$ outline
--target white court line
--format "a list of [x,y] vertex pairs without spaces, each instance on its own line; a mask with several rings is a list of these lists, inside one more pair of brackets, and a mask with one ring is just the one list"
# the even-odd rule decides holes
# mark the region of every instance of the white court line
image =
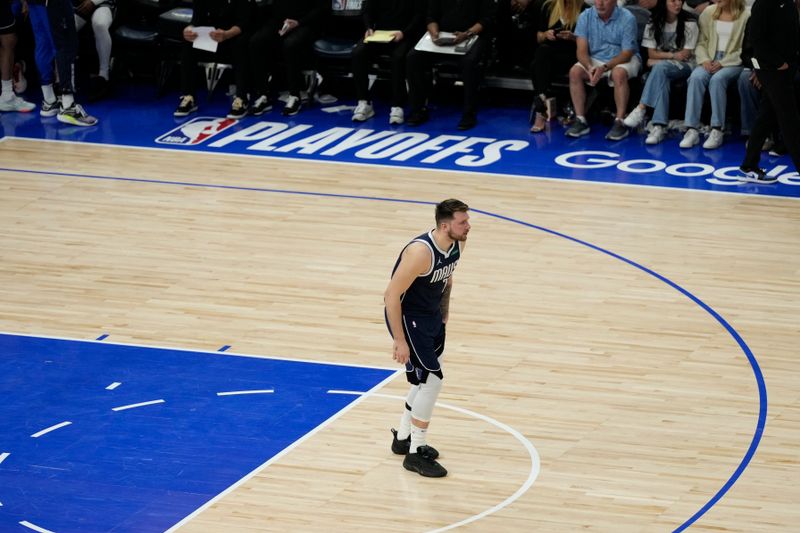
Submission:
[[36,531],[40,533],[55,533],[51,531],[31,523],[27,521],[20,521],[19,524],[32,530]]
[[[358,393],[363,395],[310,431],[243,477],[223,491],[212,498],[200,507],[167,530],[165,533],[172,533],[190,521],[202,512],[247,481],[265,468],[285,455],[324,428],[329,425],[364,400],[369,393]],[[401,370],[395,369],[395,372],[376,385],[372,390],[378,390],[400,375]]]
[[31,435],[32,438],[37,438],[50,432],[58,429],[72,424],[72,421],[66,421],[61,423],[60,423],[44,429],[38,432]]
[[0,455],[0,465],[8,456],[9,458],[10,454],[9,452],[5,452],[1,454]]
[[[433,530],[427,533],[438,533],[459,527],[481,519],[506,507],[523,495],[534,483],[540,471],[540,458],[537,450],[530,441],[516,430],[505,424],[487,416],[459,407],[439,402],[435,405],[483,420],[511,434],[520,442],[529,454],[531,461],[531,468],[527,479],[517,491],[502,502],[482,512],[455,523]],[[371,394],[355,391],[329,390],[329,394],[336,394],[368,395],[372,397],[379,397],[404,401],[405,397],[375,393]]]
[[383,367],[372,365],[364,365],[322,361],[309,359],[281,357],[279,356],[246,354],[228,351],[224,352],[202,350],[130,343],[112,342],[107,342],[94,340],[80,339],[69,337],[0,331],[0,335],[16,336],[23,337],[43,339],[65,340],[74,342],[120,346],[143,348],[147,349],[166,350],[185,353],[195,353],[219,356],[227,356],[244,357],[256,359],[273,360],[308,363],[323,365],[349,367],[396,371],[398,367]]
[[112,383],[106,387],[106,390],[113,390],[117,388],[117,387],[121,385],[121,382],[114,382]]
[[265,389],[261,390],[242,390],[238,391],[218,392],[215,394],[218,396],[231,396],[236,395],[259,394],[265,394],[274,393],[274,389]]
[[145,406],[163,403],[165,403],[165,399],[154,400],[126,405],[113,408],[111,410],[116,412]]

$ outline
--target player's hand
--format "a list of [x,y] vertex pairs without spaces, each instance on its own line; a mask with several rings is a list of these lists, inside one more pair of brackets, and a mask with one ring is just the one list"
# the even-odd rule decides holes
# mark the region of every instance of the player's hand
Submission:
[[395,341],[393,348],[393,359],[400,364],[405,365],[409,361],[410,357],[410,352],[408,344],[404,342],[399,342]]

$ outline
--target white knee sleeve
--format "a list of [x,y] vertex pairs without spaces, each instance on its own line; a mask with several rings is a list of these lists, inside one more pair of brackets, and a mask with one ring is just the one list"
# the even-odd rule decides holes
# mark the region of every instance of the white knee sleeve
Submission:
[[426,382],[419,385],[419,389],[414,400],[412,407],[412,414],[413,418],[424,422],[429,422],[431,417],[434,406],[442,387],[442,380],[433,374],[429,374]]

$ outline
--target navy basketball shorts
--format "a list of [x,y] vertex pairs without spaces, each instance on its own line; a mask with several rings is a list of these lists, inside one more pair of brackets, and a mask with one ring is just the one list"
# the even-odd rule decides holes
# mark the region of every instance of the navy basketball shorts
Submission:
[[15,19],[11,9],[10,1],[4,0],[0,0],[0,35],[10,34],[15,33]]
[[429,374],[433,374],[443,380],[443,374],[439,358],[443,353],[445,344],[446,330],[440,316],[430,317],[414,317],[403,314],[403,325],[405,337],[410,349],[410,359],[406,366],[406,374],[408,382],[415,385],[425,383]]

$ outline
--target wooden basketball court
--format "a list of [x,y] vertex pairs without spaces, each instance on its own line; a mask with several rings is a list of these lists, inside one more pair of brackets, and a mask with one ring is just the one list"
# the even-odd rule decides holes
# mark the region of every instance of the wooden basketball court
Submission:
[[[796,531],[800,522],[798,353],[800,204],[791,199],[540,179],[305,162],[263,157],[245,157],[6,139],[0,145],[0,170],[0,331],[84,339],[108,333],[109,341],[213,351],[226,344],[239,353],[391,367],[391,345],[383,320],[382,294],[398,252],[409,239],[434,225],[432,204],[450,196],[464,200],[473,208],[469,247],[455,274],[445,364],[445,386],[428,436],[451,475],[435,481],[405,471],[388,447],[406,389],[403,375],[180,524],[180,532],[332,531],[421,532],[458,526],[464,532],[649,532],[677,530],[755,532]],[[534,455],[514,433],[532,443]],[[758,419],[766,408],[762,437]],[[767,389],[759,391],[760,371]]]

